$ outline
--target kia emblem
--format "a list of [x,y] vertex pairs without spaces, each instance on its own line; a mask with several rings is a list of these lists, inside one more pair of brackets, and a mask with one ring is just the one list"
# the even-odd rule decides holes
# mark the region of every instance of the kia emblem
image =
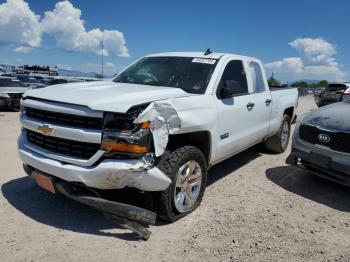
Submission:
[[331,139],[330,139],[329,135],[325,134],[319,134],[318,136],[318,140],[321,142],[325,143],[329,143]]

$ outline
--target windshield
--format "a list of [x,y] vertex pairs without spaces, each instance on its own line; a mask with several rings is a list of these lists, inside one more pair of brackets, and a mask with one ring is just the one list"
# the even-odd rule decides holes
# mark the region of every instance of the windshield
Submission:
[[0,79],[0,87],[26,87],[26,85],[21,82],[21,81],[13,79],[6,79],[2,78],[4,79]]
[[216,59],[199,58],[189,57],[147,57],[142,59],[115,77],[112,81],[126,83],[169,87],[180,88],[189,93],[204,94],[214,69],[217,63]]

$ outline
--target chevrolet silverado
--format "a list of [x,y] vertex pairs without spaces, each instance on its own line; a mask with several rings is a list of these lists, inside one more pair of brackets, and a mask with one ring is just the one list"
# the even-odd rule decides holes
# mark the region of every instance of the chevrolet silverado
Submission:
[[[145,194],[147,207],[167,221],[174,221],[188,214],[200,205],[206,185],[208,169],[212,166],[256,144],[263,142],[269,150],[278,153],[284,152],[288,145],[292,123],[298,103],[298,93],[296,88],[269,88],[261,61],[255,58],[223,53],[176,52],[148,55],[134,63],[109,81],[64,84],[26,92],[21,103],[21,117],[22,131],[18,141],[19,154],[26,172],[36,179],[37,183],[51,192],[61,192],[67,196],[111,214],[130,219],[130,212],[125,212],[124,206],[118,206],[118,212],[110,211],[114,203],[104,201],[96,192],[127,187],[136,188]],[[97,194],[87,200],[81,195],[80,191],[90,191]],[[147,221],[154,220],[154,216],[149,216]],[[135,215],[132,220],[141,222]],[[141,210],[132,210],[136,213]]]

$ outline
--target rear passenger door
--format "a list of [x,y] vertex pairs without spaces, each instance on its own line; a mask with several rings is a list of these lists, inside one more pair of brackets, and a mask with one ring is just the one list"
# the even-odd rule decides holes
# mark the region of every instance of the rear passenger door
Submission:
[[[256,139],[255,135],[256,127],[256,117],[253,116],[256,113],[248,86],[245,64],[240,60],[229,60],[226,64],[216,91],[217,100],[218,126],[218,143],[215,161],[219,161],[249,146],[254,143]],[[231,97],[227,97],[222,93],[226,84],[234,83],[235,89],[235,93]]]
[[273,103],[270,91],[262,69],[260,64],[254,60],[249,62],[250,80],[251,92],[250,97],[254,104],[254,113],[250,116],[255,123],[255,131],[254,135],[257,140],[262,139],[268,134],[270,124],[270,120],[272,109],[272,103]]

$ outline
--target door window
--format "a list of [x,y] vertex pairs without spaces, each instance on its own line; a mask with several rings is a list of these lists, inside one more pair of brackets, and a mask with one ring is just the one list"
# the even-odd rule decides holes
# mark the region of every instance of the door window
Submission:
[[250,70],[252,79],[253,89],[255,93],[265,92],[265,85],[261,68],[259,64],[255,62],[251,62],[249,65]]
[[232,60],[227,64],[222,76],[220,83],[220,85],[218,91],[218,96],[221,97],[225,97],[221,95],[221,93],[223,91],[223,87],[229,85],[233,86],[235,91],[234,92],[233,96],[236,96],[248,94],[248,87],[247,82],[246,75],[242,61],[238,60]]

